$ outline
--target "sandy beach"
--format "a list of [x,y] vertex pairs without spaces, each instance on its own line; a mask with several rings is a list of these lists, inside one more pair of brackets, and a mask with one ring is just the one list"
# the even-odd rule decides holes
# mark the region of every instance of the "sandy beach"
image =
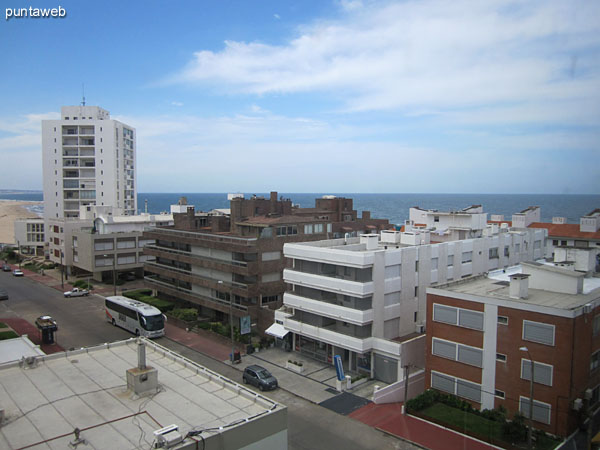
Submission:
[[27,201],[0,200],[0,243],[15,243],[14,232],[14,220],[21,218],[31,218],[40,217],[29,211],[25,206],[39,205],[44,202]]

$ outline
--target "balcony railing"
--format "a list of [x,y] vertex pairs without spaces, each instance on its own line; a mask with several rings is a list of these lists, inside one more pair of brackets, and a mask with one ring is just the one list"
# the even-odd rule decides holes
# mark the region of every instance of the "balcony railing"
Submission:
[[[191,290],[180,287],[161,281],[149,276],[145,276],[143,280],[149,284],[154,284],[168,290],[181,292],[193,297],[203,300],[212,302],[217,303],[223,306],[229,307],[230,305],[230,301],[220,299],[216,297],[208,296],[201,295],[196,293]],[[242,311],[247,311],[248,307],[244,305],[233,303],[231,306],[235,309]]]
[[227,260],[220,259],[206,256],[202,255],[197,255],[187,251],[172,249],[165,247],[158,246],[154,245],[148,245],[144,248],[148,249],[167,253],[185,256],[193,258],[200,260],[204,260],[221,264],[239,267],[247,267],[248,263],[243,261]]
[[[180,273],[190,277],[193,279],[196,279],[216,284],[219,280],[212,278],[204,277],[200,275],[192,273],[191,271],[174,267],[153,262],[146,261],[145,265],[149,267],[157,267],[155,268],[173,272]],[[244,283],[223,281],[222,284],[230,288],[235,288],[244,290],[248,290],[248,285]]]
[[144,232],[151,232],[154,234],[158,234],[164,236],[158,238],[163,240],[165,235],[169,235],[175,237],[187,238],[197,240],[204,240],[216,242],[220,242],[246,246],[254,246],[258,240],[258,238],[245,238],[230,236],[225,236],[205,233],[197,232],[190,232],[165,228],[144,227]]
[[304,285],[311,287],[321,288],[329,290],[335,290],[344,293],[360,297],[369,295],[373,293],[374,286],[372,281],[366,282],[360,282],[347,280],[320,275],[311,274],[290,269],[284,269],[284,281],[288,283]]
[[319,315],[328,317],[359,325],[364,325],[373,322],[373,310],[360,310],[342,306],[322,301],[310,299],[287,292],[284,295],[284,305],[292,307]]

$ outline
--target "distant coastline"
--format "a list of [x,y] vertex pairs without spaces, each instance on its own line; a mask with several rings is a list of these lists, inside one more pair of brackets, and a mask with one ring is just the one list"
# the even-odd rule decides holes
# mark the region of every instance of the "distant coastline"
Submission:
[[[442,211],[455,211],[474,204],[481,204],[488,215],[497,214],[503,215],[505,219],[510,220],[512,215],[530,206],[537,206],[541,208],[542,221],[550,222],[554,216],[566,217],[569,223],[579,223],[580,217],[600,207],[600,195],[592,194],[437,194],[377,194],[325,192],[321,193],[293,193],[279,192],[278,196],[291,199],[293,203],[303,207],[313,207],[315,199],[327,194],[352,198],[355,209],[359,211],[370,211],[373,218],[384,218],[395,224],[402,224],[408,217],[410,207],[417,206],[428,209],[436,209]],[[148,213],[158,213],[169,210],[171,204],[175,204],[183,196],[187,197],[188,204],[194,205],[197,211],[207,211],[218,208],[228,208],[227,193],[151,193],[143,192],[138,194],[138,211],[143,212],[147,206]],[[8,189],[2,189],[0,193],[0,200],[32,201],[43,202],[43,191]],[[43,203],[36,206],[30,206],[31,211],[39,215],[43,214]],[[268,193],[257,193],[256,195],[268,197]],[[254,193],[244,193],[247,199]]]

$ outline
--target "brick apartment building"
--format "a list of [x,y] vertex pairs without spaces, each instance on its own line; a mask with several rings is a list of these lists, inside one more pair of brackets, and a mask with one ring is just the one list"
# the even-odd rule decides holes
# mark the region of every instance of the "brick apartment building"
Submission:
[[533,413],[534,427],[559,436],[568,436],[594,408],[598,408],[600,397],[600,285],[598,278],[584,278],[584,274],[563,268],[535,263],[522,263],[520,273],[516,270],[496,271],[487,276],[476,277],[427,290],[427,323],[426,386],[457,395],[469,401],[475,408],[490,409],[503,405],[507,409],[510,419],[517,410],[529,417],[531,367],[530,357],[534,362],[534,404]]
[[223,321],[229,316],[231,297],[234,319],[249,315],[261,333],[274,322],[274,310],[281,306],[285,285],[281,273],[287,264],[282,252],[284,243],[310,241],[369,232],[376,232],[389,226],[387,219],[372,219],[366,210],[360,219],[351,199],[326,196],[315,201],[315,208],[301,208],[294,206],[289,199],[278,198],[277,192],[271,192],[269,199],[255,196],[248,199],[241,197],[230,198],[230,216],[197,212],[190,206],[185,213],[174,214],[174,226],[157,228],[144,233],[144,239],[156,241],[154,245],[146,246],[143,252],[156,258],[145,263],[145,284],[161,297],[179,299],[194,304],[203,316]]

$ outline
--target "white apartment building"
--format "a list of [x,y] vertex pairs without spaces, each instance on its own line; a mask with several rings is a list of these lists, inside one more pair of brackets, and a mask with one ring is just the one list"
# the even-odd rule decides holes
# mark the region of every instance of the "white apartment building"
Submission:
[[60,120],[42,120],[42,145],[44,192],[44,216],[48,225],[47,219],[78,218],[81,206],[105,205],[123,209],[125,215],[134,215],[137,210],[136,162],[136,135],[133,127],[111,119],[109,112],[97,106],[63,106]]
[[401,379],[403,367],[409,364],[423,368],[425,349],[426,288],[517,264],[522,261],[530,261],[544,257],[546,230],[527,229],[519,230],[500,229],[496,226],[489,228],[496,231],[490,236],[447,242],[434,242],[435,235],[426,230],[413,230],[407,234],[396,231],[382,231],[380,235],[370,234],[354,238],[284,244],[284,255],[292,261],[291,268],[284,270],[284,281],[290,286],[284,295],[284,307],[275,314],[276,323],[292,334],[292,346],[295,350],[324,361],[332,361],[334,355],[340,355],[348,368],[388,383],[393,383]]
[[38,218],[30,218],[16,219],[14,222],[14,238],[15,242],[19,248],[19,252],[23,254],[43,256],[44,252],[45,233],[44,232],[44,219],[40,217]]
[[458,211],[444,212],[436,210],[427,210],[417,207],[409,208],[409,223],[405,226],[416,228],[424,228],[430,230],[435,236],[435,240],[439,242],[480,237],[482,236],[487,226],[487,214],[483,212],[482,205],[474,205]]

